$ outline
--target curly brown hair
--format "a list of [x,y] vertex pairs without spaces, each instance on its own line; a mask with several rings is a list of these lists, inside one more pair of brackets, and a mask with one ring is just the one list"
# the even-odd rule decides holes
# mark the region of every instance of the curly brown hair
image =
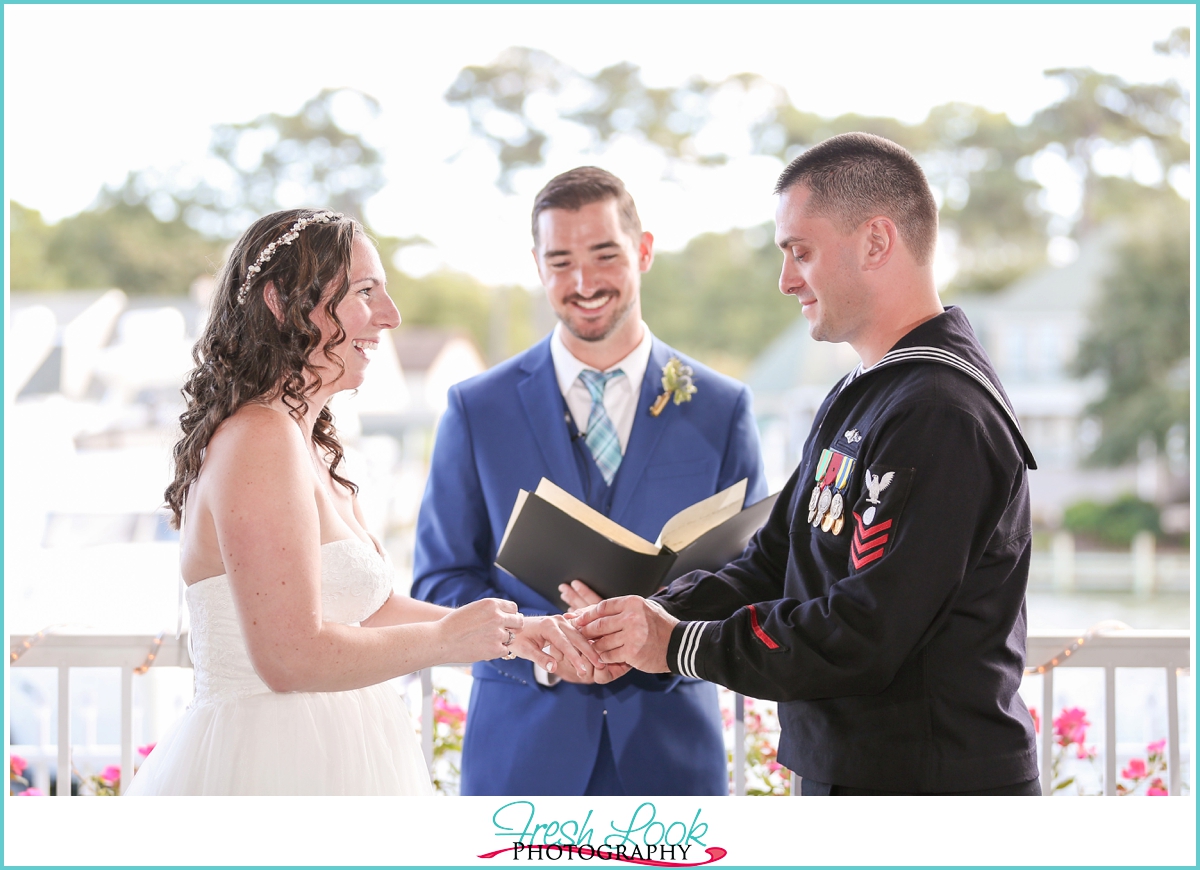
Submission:
[[[192,353],[196,368],[189,374],[182,391],[187,406],[180,418],[182,436],[173,449],[175,478],[164,493],[174,527],[178,529],[189,490],[199,474],[205,448],[219,425],[246,404],[281,398],[298,423],[308,410],[308,399],[323,383],[309,357],[320,346],[325,357],[342,372],[342,361],[330,351],[347,337],[335,309],[349,290],[352,246],[356,235],[367,237],[361,225],[350,217],[308,224],[290,245],[281,245],[253,277],[243,303],[237,300],[249,268],[268,244],[281,238],[298,220],[318,214],[323,210],[295,209],[276,212],[259,219],[240,237],[216,280],[208,322]],[[326,452],[332,478],[355,493],[357,486],[336,472],[344,456],[329,408],[322,408],[312,430],[313,441]],[[335,329],[321,347],[320,328],[312,322],[312,313],[320,304]],[[281,311],[277,317],[263,296],[269,282],[275,287]],[[323,292],[332,289],[322,304]]]

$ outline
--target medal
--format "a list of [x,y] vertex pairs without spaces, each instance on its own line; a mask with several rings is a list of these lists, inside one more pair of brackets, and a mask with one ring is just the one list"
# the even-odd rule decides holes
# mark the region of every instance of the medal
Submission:
[[826,472],[834,453],[831,449],[823,449],[814,476],[816,483],[810,498],[808,516],[808,522],[815,526],[819,523],[817,519],[819,515],[818,506],[821,493],[825,486]]
[[808,511],[808,522],[811,524],[815,516],[821,489],[821,485],[817,484],[813,489],[810,499]]
[[814,520],[811,522],[814,527],[821,524],[825,514],[829,507],[832,500],[832,492],[830,487],[826,487],[821,490]]
[[840,492],[836,492],[832,498],[830,508],[826,519],[826,523],[822,526],[825,531],[836,529],[833,534],[838,535],[844,521],[843,515],[844,509],[844,500]]
[[844,517],[839,517],[833,524],[832,532],[835,536],[839,535],[844,525]]

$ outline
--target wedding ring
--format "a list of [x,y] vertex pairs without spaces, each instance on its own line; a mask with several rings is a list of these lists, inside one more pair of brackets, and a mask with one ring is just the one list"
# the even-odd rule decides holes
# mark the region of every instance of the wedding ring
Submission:
[[513,643],[514,639],[514,632],[510,629],[506,629],[508,633],[508,639],[501,645],[509,646]]
[[502,657],[503,660],[511,660],[517,658],[515,651],[509,649],[507,654]]

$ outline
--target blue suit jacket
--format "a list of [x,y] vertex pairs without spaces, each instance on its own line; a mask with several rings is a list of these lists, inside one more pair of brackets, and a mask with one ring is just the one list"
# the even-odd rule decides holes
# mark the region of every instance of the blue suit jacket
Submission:
[[[609,685],[537,684],[528,660],[494,660],[475,664],[463,756],[462,794],[579,795],[585,791],[596,757],[605,720],[621,783],[629,794],[726,794],[726,759],[715,687],[708,683],[634,671]],[[447,410],[439,425],[429,478],[418,520],[412,596],[453,607],[488,596],[514,600],[525,614],[559,613],[556,606],[492,563],[519,489],[534,490],[543,476],[583,500],[584,483],[574,454],[547,338],[527,351],[449,390]],[[672,514],[747,477],[747,505],[767,495],[750,391],[745,386],[686,358],[655,338],[625,456],[612,485],[611,519],[652,541]],[[667,406],[657,419],[647,412],[660,390],[659,372],[673,354],[694,367],[697,392],[689,403]]]

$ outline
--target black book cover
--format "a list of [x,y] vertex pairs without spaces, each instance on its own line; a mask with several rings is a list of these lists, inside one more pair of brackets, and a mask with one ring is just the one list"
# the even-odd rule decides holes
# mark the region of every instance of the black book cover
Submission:
[[679,577],[694,570],[715,571],[739,557],[752,537],[766,522],[779,494],[777,492],[757,502],[699,537],[681,550],[663,578],[661,585],[665,586]]
[[569,608],[558,594],[558,586],[579,578],[603,598],[634,594],[647,597],[680,575],[696,569],[717,570],[742,553],[750,537],[763,525],[778,494],[773,495],[741,511],[696,538],[677,554],[664,546],[655,554],[640,552],[615,541],[534,493],[527,493],[515,513],[495,561],[498,566],[526,584],[564,611]]

